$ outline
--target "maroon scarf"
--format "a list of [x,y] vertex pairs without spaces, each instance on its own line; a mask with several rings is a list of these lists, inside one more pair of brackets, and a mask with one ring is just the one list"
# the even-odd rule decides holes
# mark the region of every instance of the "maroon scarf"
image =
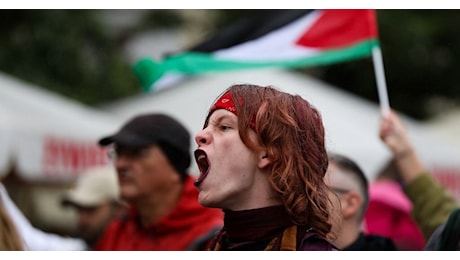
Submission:
[[264,250],[271,241],[277,237],[281,237],[284,230],[290,226],[294,225],[283,206],[274,206],[264,208],[240,211],[236,211],[224,210],[224,227],[219,233],[211,247],[213,249],[217,243],[220,250]]

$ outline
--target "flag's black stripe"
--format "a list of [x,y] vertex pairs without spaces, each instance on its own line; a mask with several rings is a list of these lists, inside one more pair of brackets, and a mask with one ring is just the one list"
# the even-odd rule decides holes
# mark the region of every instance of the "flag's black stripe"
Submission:
[[241,43],[261,37],[268,33],[280,28],[313,11],[314,10],[297,10],[299,9],[291,10],[287,9],[275,10],[269,9],[271,10],[262,10],[238,21],[218,31],[208,39],[189,49],[188,51],[211,53],[215,51],[237,45]]

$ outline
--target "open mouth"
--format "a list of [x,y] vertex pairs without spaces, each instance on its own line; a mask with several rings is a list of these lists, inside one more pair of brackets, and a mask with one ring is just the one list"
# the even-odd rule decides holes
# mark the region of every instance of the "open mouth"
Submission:
[[203,150],[197,149],[194,153],[195,159],[200,172],[200,176],[195,180],[194,185],[197,187],[201,184],[204,179],[205,179],[209,172],[209,162],[206,154]]

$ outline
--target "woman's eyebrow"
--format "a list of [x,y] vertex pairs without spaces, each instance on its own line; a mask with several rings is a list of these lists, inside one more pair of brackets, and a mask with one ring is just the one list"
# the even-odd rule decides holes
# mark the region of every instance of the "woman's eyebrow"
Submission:
[[218,124],[225,120],[229,120],[232,123],[236,123],[235,117],[234,119],[231,115],[225,114],[220,114],[213,117],[211,116],[210,120],[208,120],[214,124]]

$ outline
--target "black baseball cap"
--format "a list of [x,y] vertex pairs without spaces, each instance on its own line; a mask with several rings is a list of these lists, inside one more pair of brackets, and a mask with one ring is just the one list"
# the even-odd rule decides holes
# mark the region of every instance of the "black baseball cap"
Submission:
[[106,146],[112,144],[140,149],[155,144],[159,145],[165,153],[170,161],[179,172],[185,175],[188,168],[191,162],[190,147],[191,139],[189,131],[177,120],[168,115],[159,113],[152,113],[148,114],[142,114],[133,118],[123,125],[119,131],[112,135],[101,138],[98,142],[100,146]]

